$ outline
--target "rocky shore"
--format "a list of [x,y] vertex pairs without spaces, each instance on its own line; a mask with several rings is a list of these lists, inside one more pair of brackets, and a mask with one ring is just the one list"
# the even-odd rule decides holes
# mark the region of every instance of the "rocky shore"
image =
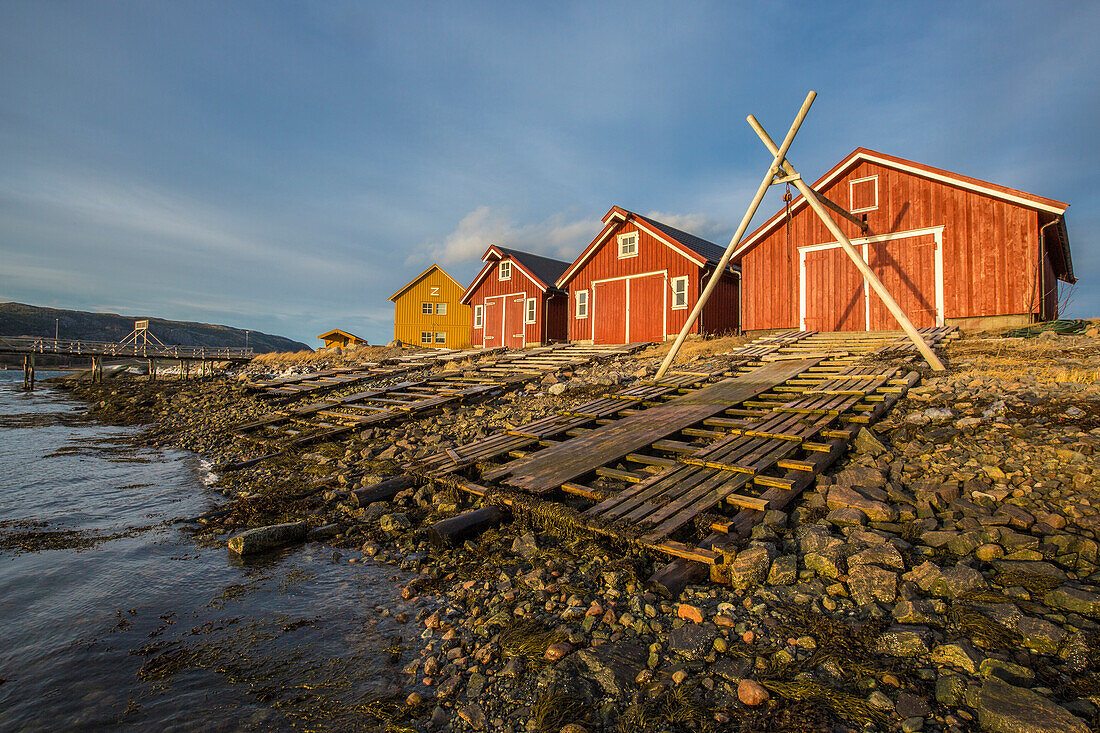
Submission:
[[[362,504],[353,492],[396,475],[397,465],[560,410],[653,373],[658,359],[645,353],[579,369],[490,402],[454,408],[390,429],[376,429],[223,476],[216,485],[228,499],[194,527],[197,540],[223,543],[251,526],[301,522],[290,534],[332,545],[337,562],[388,563],[417,575],[390,607],[378,607],[408,629],[392,657],[406,694],[364,707],[364,727],[382,730],[607,731],[716,730],[1089,731],[1100,724],[1100,338],[1082,336],[1033,339],[964,339],[945,348],[947,374],[926,377],[883,421],[859,433],[851,452],[787,513],[770,511],[730,566],[731,585],[691,585],[677,598],[661,597],[644,584],[663,561],[583,534],[543,513],[518,511],[499,526],[455,546],[433,546],[426,530],[432,523],[475,507],[471,498],[446,487],[410,485],[391,499]],[[218,463],[243,457],[227,428],[269,409],[229,380],[187,382],[76,384],[71,388],[102,419],[153,422],[142,439],[198,451]],[[719,364],[721,357],[707,353],[698,364]],[[321,489],[315,480],[335,477]]]

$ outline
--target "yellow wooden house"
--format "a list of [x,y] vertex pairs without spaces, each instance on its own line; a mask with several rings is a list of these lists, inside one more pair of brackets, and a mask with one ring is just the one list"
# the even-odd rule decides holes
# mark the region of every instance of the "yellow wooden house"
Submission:
[[340,347],[341,348],[364,346],[368,345],[367,340],[340,329],[334,329],[316,337],[324,342],[324,348]]
[[437,265],[433,264],[388,298],[395,303],[395,338],[409,345],[437,348],[468,348],[471,343],[471,306],[460,303],[466,289]]

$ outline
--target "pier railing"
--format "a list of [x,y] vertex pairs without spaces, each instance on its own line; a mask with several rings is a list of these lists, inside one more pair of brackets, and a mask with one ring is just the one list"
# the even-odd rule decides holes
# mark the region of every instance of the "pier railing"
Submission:
[[151,343],[111,343],[80,340],[67,340],[42,337],[26,337],[22,338],[0,338],[0,353],[69,355],[148,358],[209,360],[246,361],[253,357],[254,351],[250,348],[173,346]]

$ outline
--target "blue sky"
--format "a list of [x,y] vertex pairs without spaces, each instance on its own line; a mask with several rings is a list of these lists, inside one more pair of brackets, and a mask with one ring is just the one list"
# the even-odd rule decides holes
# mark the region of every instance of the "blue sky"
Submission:
[[[1100,184],[1096,127],[1100,115],[1100,3],[657,3],[61,2],[5,0],[0,6],[0,300],[221,323],[285,335],[312,344],[317,333],[338,326],[379,343],[392,337],[392,292],[434,260],[468,283],[490,242],[570,259],[599,232],[599,219],[613,204],[652,215],[725,245],[770,159],[743,119],[752,112],[779,138],[810,88],[820,95],[789,156],[807,178],[814,179],[859,145],[1072,203],[1067,218],[1078,278],[1070,315],[1100,316]],[[776,190],[758,213],[757,223],[779,207]]]

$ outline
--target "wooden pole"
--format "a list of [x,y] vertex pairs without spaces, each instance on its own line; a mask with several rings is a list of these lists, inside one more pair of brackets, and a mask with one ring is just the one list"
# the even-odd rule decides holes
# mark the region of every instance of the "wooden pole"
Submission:
[[745,233],[762,200],[780,169],[786,153],[806,116],[816,96],[816,92],[810,91],[792,124],[781,146],[773,152],[774,158],[743,218],[724,253],[714,270],[666,357],[655,375],[655,379],[661,379],[673,362],[689,331],[697,320],[704,306],[711,296],[729,262],[736,247]]
[[155,381],[156,377],[156,363],[155,359],[150,358],[148,361],[149,381]]
[[466,538],[477,534],[500,522],[503,517],[503,512],[496,506],[490,505],[442,520],[434,524],[429,530],[429,540],[437,547],[456,543]]
[[[944,371],[945,367],[925,341],[876,275],[852,244],[836,222],[832,218],[816,193],[801,177],[785,157],[781,163],[784,172],[789,176],[794,176],[792,182],[806,199],[808,203],[838,242],[869,284],[934,371]],[[782,152],[754,116],[750,115],[748,119],[749,123],[768,149],[775,154]]]

